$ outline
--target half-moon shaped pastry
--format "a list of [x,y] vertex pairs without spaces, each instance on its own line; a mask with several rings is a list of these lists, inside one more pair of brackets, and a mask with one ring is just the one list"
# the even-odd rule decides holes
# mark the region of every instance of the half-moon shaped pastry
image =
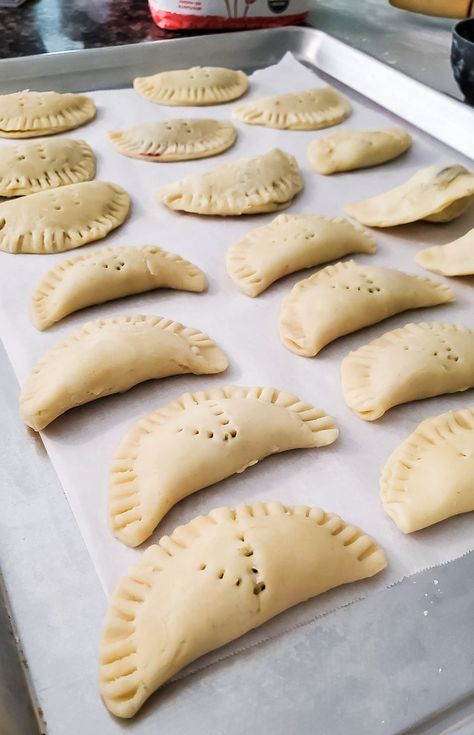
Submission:
[[223,216],[271,212],[286,208],[299,191],[303,189],[303,181],[295,158],[279,149],[273,149],[265,154],[236,160],[204,173],[192,175],[180,181],[163,186],[157,190],[159,200],[171,209],[206,215],[218,215]]
[[204,273],[195,265],[175,254],[167,252],[155,246],[127,247],[119,247],[111,246],[61,261],[41,278],[33,294],[30,305],[31,320],[38,329],[43,330],[72,313],[86,307],[131,295],[161,288],[168,288],[196,292],[203,292],[207,286],[207,280]]
[[222,104],[241,97],[247,90],[249,82],[245,72],[219,67],[202,67],[198,66],[187,69],[175,70],[163,72],[150,76],[135,78],[133,85],[136,91],[151,102],[171,106],[200,106]]
[[186,496],[246,469],[269,455],[291,449],[320,447],[333,443],[339,434],[334,421],[322,411],[292,395],[271,388],[227,386],[205,392],[187,393],[136,423],[125,436],[112,461],[109,498],[109,522],[115,536],[130,546],[137,546],[149,537],[169,509]]
[[474,274],[474,228],[463,236],[451,242],[444,245],[430,247],[419,252],[416,256],[416,262],[421,266],[435,273],[447,276],[457,276],[470,275]]
[[115,715],[126,718],[132,717],[152,693],[177,672],[192,661],[257,627],[288,608],[337,586],[373,576],[385,568],[387,563],[385,555],[378,545],[360,529],[318,508],[284,506],[276,502],[239,505],[236,509],[218,508],[206,516],[199,516],[148,548],[139,563],[129,569],[118,585],[109,602],[100,647],[100,690],[107,708]]
[[309,357],[315,356],[325,346],[337,338],[378,322],[409,309],[429,307],[451,302],[455,299],[453,292],[445,285],[431,279],[403,273],[393,269],[361,265],[350,260],[325,267],[308,278],[297,283],[281,305],[279,324],[281,342],[288,348],[297,354]]
[[338,124],[347,118],[351,113],[351,107],[347,100],[332,87],[328,86],[298,92],[263,98],[258,100],[252,100],[233,108],[233,116],[244,123],[280,129],[299,130],[316,130]]
[[190,160],[209,157],[219,154],[232,146],[236,138],[236,131],[233,125],[228,121],[199,118],[193,119],[175,119],[145,123],[121,130],[108,132],[108,137],[119,152],[126,156],[151,162],[166,162]]
[[127,217],[130,206],[129,195],[117,184],[99,181],[91,181],[66,186],[48,191],[44,191],[25,197],[0,204],[0,250],[12,253],[26,253],[45,254],[66,251],[103,238],[112,230],[121,225]]
[[387,162],[399,156],[410,148],[412,141],[411,137],[403,128],[389,128],[381,130],[342,130],[314,140],[309,144],[308,155],[311,166],[317,172],[324,175],[376,166]]
[[68,139],[48,139],[41,142],[37,141],[20,142],[14,145],[0,147],[0,196],[7,197],[14,197],[27,195],[46,190],[91,180],[95,175],[95,156],[89,145],[82,140]]
[[21,415],[26,424],[37,431],[42,430],[56,418],[72,408],[111,394],[123,392],[143,381],[187,373],[200,374],[210,374],[224,371],[228,364],[226,356],[209,337],[198,330],[158,316],[133,315],[116,317],[87,323],[50,349],[36,365],[23,388],[20,399]]
[[474,175],[463,166],[453,165],[449,166],[431,166],[420,170],[405,183],[389,191],[366,200],[347,205],[345,211],[364,225],[377,227],[389,227],[421,220],[436,222],[445,222],[450,221],[461,215],[473,201],[474,189]]
[[345,357],[341,367],[343,392],[346,403],[360,418],[369,421],[376,420],[392,407],[404,403],[448,393],[464,391],[474,386],[474,333],[465,327],[455,324],[435,323],[410,323],[401,328],[388,332]]
[[376,249],[375,241],[369,233],[355,226],[346,219],[338,217],[311,216],[282,214],[277,216],[270,224],[252,230],[228,249],[226,260],[227,272],[239,289],[249,296],[255,297],[265,290],[275,281],[293,272],[339,258],[354,252],[374,253]]
[[404,533],[410,533],[437,523],[452,516],[474,510],[474,408],[452,411],[425,420],[417,428],[392,454],[383,469],[380,483],[383,506],[387,513]]
[[11,94],[0,95],[0,137],[7,138],[25,138],[43,136],[59,133],[76,128],[93,119],[96,113],[96,106],[90,97],[73,93],[61,94],[54,92],[36,92],[27,90]]

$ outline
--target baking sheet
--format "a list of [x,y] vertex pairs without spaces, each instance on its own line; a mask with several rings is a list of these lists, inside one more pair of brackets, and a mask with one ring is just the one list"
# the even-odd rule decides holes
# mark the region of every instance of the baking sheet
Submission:
[[[170,165],[150,164],[123,158],[109,146],[104,135],[107,130],[143,121],[182,115],[209,116],[210,109],[160,108],[140,99],[131,89],[92,93],[99,108],[98,120],[75,133],[88,141],[98,153],[98,178],[117,182],[129,191],[133,200],[132,217],[105,244],[157,244],[192,260],[207,272],[211,286],[205,295],[158,291],[90,309],[73,316],[44,333],[37,332],[27,319],[27,303],[37,278],[64,256],[11,256],[3,254],[0,281],[0,333],[20,381],[24,380],[36,360],[52,345],[86,320],[121,313],[159,314],[205,330],[230,356],[230,369],[220,376],[181,376],[139,386],[125,395],[107,398],[69,413],[42,434],[105,590],[111,591],[118,577],[142,551],[127,549],[109,535],[106,523],[107,463],[125,431],[136,419],[185,392],[228,383],[271,385],[294,393],[333,414],[342,432],[336,445],[321,450],[292,452],[273,457],[244,473],[184,500],[165,517],[154,539],[197,514],[208,512],[212,507],[259,499],[319,505],[361,526],[386,548],[391,567],[374,580],[334,591],[289,612],[255,632],[205,659],[220,657],[321,614],[421,569],[457,557],[472,547],[469,516],[457,518],[411,537],[404,537],[385,515],[378,501],[378,475],[382,465],[395,446],[425,417],[469,404],[469,395],[460,394],[400,407],[373,425],[356,418],[343,403],[339,375],[340,360],[346,353],[387,330],[411,320],[451,320],[470,325],[470,282],[466,279],[456,279],[457,304],[399,316],[334,343],[311,361],[288,352],[279,342],[277,324],[279,304],[293,284],[308,274],[293,274],[254,300],[242,295],[225,275],[225,249],[244,233],[271,220],[273,215],[225,220],[172,213],[154,202],[151,190],[158,185],[244,155],[263,152],[276,144],[297,156],[305,179],[305,189],[288,211],[312,214],[341,214],[345,202],[374,194],[402,182],[421,166],[433,163],[464,162],[462,157],[416,132],[414,149],[403,158],[377,169],[323,178],[311,172],[305,156],[309,140],[326,132],[294,133],[240,125],[237,146],[218,158]],[[417,224],[375,234],[380,248],[376,256],[356,256],[357,261],[398,267],[413,272],[425,273],[413,263],[419,245],[443,243],[465,233],[474,223],[472,213],[448,225]],[[314,74],[288,56],[277,67],[255,73],[249,97],[307,88],[319,83]],[[369,103],[354,102],[354,115],[342,125],[360,128],[388,125],[392,118]],[[212,108],[212,117],[228,117],[230,105]]]

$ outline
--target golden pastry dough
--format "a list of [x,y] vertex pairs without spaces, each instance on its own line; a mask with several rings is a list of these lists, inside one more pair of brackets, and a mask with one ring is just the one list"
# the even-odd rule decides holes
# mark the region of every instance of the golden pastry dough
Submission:
[[273,282],[293,272],[339,258],[353,252],[374,253],[376,249],[375,241],[369,233],[355,226],[346,219],[338,217],[330,217],[282,214],[277,216],[270,224],[252,230],[228,249],[226,261],[227,272],[239,289],[249,296],[254,297],[266,290]]
[[96,108],[92,98],[77,94],[61,94],[54,92],[36,92],[27,90],[11,94],[0,95],[0,137],[9,138],[25,138],[49,135],[62,132],[76,128],[95,118]]
[[337,586],[373,576],[385,568],[387,561],[382,549],[360,529],[319,508],[282,506],[278,501],[215,509],[207,516],[199,516],[148,548],[139,563],[129,569],[110,599],[100,646],[100,689],[107,708],[115,715],[127,718],[133,716],[152,693],[188,663],[257,627],[288,608]]
[[464,391],[474,386],[474,333],[459,324],[433,323],[411,323],[387,333],[348,355],[342,362],[342,386],[346,403],[360,417],[368,421],[376,420],[392,407],[404,403],[448,393]]
[[236,138],[236,130],[230,122],[218,120],[198,118],[194,119],[174,119],[166,121],[159,121],[137,125],[122,130],[109,132],[108,137],[119,152],[129,157],[152,162],[166,162],[190,160],[209,157],[219,154],[232,146]]
[[389,227],[421,220],[436,222],[447,222],[461,215],[473,201],[474,189],[474,175],[461,165],[451,166],[431,166],[420,170],[405,183],[389,191],[366,200],[350,204],[346,208],[346,212],[363,224],[376,227]]
[[70,409],[101,397],[125,391],[143,381],[187,373],[200,374],[210,374],[224,371],[228,364],[226,356],[209,337],[198,330],[158,316],[133,315],[116,317],[87,323],[81,328],[68,336],[47,352],[34,368],[22,391],[20,401],[21,414],[25,423],[36,431],[40,431],[56,418]]
[[221,104],[239,98],[247,91],[249,82],[245,73],[221,67],[197,67],[163,72],[150,76],[136,78],[133,83],[135,90],[149,101],[163,105],[176,106],[201,106]]
[[441,246],[434,246],[420,251],[416,256],[416,262],[421,266],[435,273],[447,276],[453,276],[474,275],[474,228],[463,236],[454,241]]
[[404,533],[410,533],[434,524],[458,514],[474,511],[474,408],[452,411],[425,420],[417,428],[392,454],[383,469],[380,483],[383,506],[387,513]]
[[0,147],[0,196],[7,197],[14,197],[27,195],[42,191],[91,180],[95,177],[95,156],[89,145],[82,140],[66,139],[48,139],[41,142],[35,141],[21,142],[14,145]]
[[311,166],[317,172],[324,175],[376,166],[389,161],[399,156],[410,148],[412,141],[411,136],[401,128],[389,128],[381,130],[360,131],[356,130],[343,130],[335,132],[325,137],[317,138],[310,143],[308,150],[308,155]]
[[290,350],[300,355],[313,357],[325,346],[336,339],[409,309],[428,307],[450,302],[455,299],[453,292],[445,285],[427,278],[406,274],[393,269],[359,265],[352,260],[328,266],[304,280],[297,283],[281,305],[279,325],[281,342]]
[[72,313],[92,305],[159,288],[168,288],[196,292],[203,292],[208,285],[204,274],[197,266],[175,254],[170,253],[153,246],[140,247],[108,247],[61,261],[41,278],[32,296],[30,307],[31,320],[38,329],[43,330]]
[[265,154],[241,159],[224,164],[219,167],[201,174],[195,174],[177,182],[159,188],[157,194],[160,201],[171,209],[207,215],[218,215],[223,216],[247,214],[255,214],[280,210],[286,208],[304,185],[295,158],[279,149],[273,149]]
[[298,92],[269,97],[258,100],[254,100],[234,107],[233,116],[244,123],[280,129],[299,130],[314,130],[329,127],[345,120],[351,113],[351,107],[347,100],[332,87],[328,86]]
[[130,201],[128,194],[116,184],[97,181],[69,185],[53,190],[41,192],[25,197],[0,204],[0,250],[12,253],[28,253],[43,254],[66,251],[103,238],[111,231],[123,223],[129,213]]
[[149,537],[169,509],[186,496],[244,470],[270,455],[291,449],[320,447],[333,443],[339,434],[333,420],[322,411],[292,395],[271,388],[227,386],[198,393],[187,393],[136,423],[125,436],[112,461],[109,501],[109,522],[115,536],[130,546],[137,546]]

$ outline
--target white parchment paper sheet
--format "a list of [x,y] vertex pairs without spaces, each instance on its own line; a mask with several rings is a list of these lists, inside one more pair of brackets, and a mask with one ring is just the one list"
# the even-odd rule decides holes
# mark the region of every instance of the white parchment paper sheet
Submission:
[[[92,559],[106,592],[110,592],[121,574],[141,556],[142,550],[130,550],[111,537],[106,520],[107,477],[109,461],[122,436],[135,420],[183,393],[230,383],[271,386],[293,393],[334,415],[342,434],[336,444],[322,450],[304,450],[273,456],[243,473],[181,501],[163,520],[151,541],[216,506],[263,500],[279,500],[285,503],[318,505],[362,527],[384,547],[389,557],[389,568],[373,580],[336,590],[290,611],[256,631],[200,661],[195,668],[318,616],[426,567],[448,561],[472,549],[472,516],[459,517],[411,536],[403,536],[384,512],[378,498],[378,472],[394,448],[426,417],[471,404],[470,394],[458,394],[398,407],[373,424],[362,421],[347,408],[342,397],[339,370],[343,355],[382,333],[413,320],[449,320],[471,325],[473,297],[469,279],[450,280],[458,298],[456,304],[404,314],[335,342],[313,359],[302,358],[284,349],[278,338],[277,319],[281,299],[306,273],[297,273],[279,282],[255,300],[240,294],[225,273],[225,250],[248,230],[271,221],[274,215],[221,219],[173,213],[153,200],[154,187],[249,154],[259,154],[277,145],[298,157],[306,188],[287,211],[294,213],[341,215],[347,202],[373,195],[403,182],[420,167],[434,163],[466,163],[462,157],[414,130],[414,148],[405,156],[382,167],[322,178],[310,170],[305,151],[311,139],[328,133],[279,131],[239,124],[237,145],[219,158],[170,164],[154,164],[123,158],[107,142],[106,131],[145,121],[183,116],[229,118],[232,105],[203,108],[168,108],[150,104],[130,89],[91,93],[99,109],[96,121],[69,135],[89,141],[98,156],[97,178],[117,182],[129,192],[133,201],[132,213],[125,225],[102,242],[93,244],[87,249],[113,244],[157,244],[195,262],[209,275],[209,291],[205,294],[158,291],[94,307],[70,317],[41,334],[28,322],[28,301],[39,276],[62,259],[80,252],[43,256],[0,254],[0,333],[20,382],[24,381],[35,362],[50,347],[86,321],[117,314],[138,313],[162,315],[206,331],[227,353],[231,364],[227,373],[215,376],[183,376],[143,384],[123,395],[106,398],[68,413],[43,432],[43,440],[63,486]],[[399,268],[414,273],[427,274],[415,265],[414,256],[421,246],[448,242],[474,226],[472,213],[446,225],[420,223],[388,231],[375,231],[379,252],[374,256],[356,256],[356,261]],[[277,66],[254,73],[248,99],[325,84],[288,54]],[[392,125],[395,118],[350,94],[355,112],[342,126],[361,129]]]

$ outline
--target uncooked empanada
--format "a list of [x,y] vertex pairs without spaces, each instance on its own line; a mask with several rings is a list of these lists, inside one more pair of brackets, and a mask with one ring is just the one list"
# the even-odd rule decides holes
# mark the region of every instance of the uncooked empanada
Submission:
[[238,506],[235,510],[219,507],[206,516],[199,516],[148,548],[139,563],[129,569],[110,599],[100,646],[100,690],[107,708],[115,715],[127,718],[133,716],[152,693],[177,672],[192,661],[257,627],[288,608],[337,586],[373,576],[385,568],[387,561],[383,550],[360,529],[319,508],[282,506],[279,502],[257,503]]
[[96,113],[96,106],[90,97],[73,93],[61,94],[54,92],[37,92],[27,90],[11,94],[0,95],[0,137],[9,138],[25,138],[49,135],[62,132],[76,128],[93,119]]
[[388,332],[345,357],[342,363],[342,384],[345,400],[349,407],[362,418],[368,421],[376,420],[392,407],[404,403],[448,393],[464,391],[474,386],[474,333],[465,327],[455,324],[435,323],[410,323],[401,328]]
[[133,315],[129,316],[120,316],[88,323],[64,339],[47,352],[33,369],[22,390],[20,401],[21,414],[25,423],[36,431],[40,431],[56,418],[70,409],[101,397],[125,391],[143,381],[187,373],[200,374],[212,374],[224,371],[228,364],[226,356],[209,337],[198,330],[158,316]]
[[255,297],[266,289],[275,281],[293,272],[339,258],[353,252],[374,253],[376,249],[375,241],[369,233],[355,226],[346,219],[338,217],[295,215],[282,214],[276,217],[270,224],[254,229],[229,248],[226,259],[227,272],[239,289],[249,296]]
[[271,388],[228,386],[197,393],[187,393],[136,423],[125,436],[112,461],[109,501],[109,522],[114,533],[122,542],[136,547],[149,537],[169,509],[184,497],[246,469],[269,455],[295,448],[311,448],[325,446],[337,440],[338,432],[333,420],[322,411],[292,395]]
[[69,250],[103,238],[111,231],[123,223],[129,213],[130,201],[128,194],[118,185],[100,181],[92,181],[68,185],[58,189],[41,192],[0,204],[0,250],[12,253],[26,253],[45,254]]
[[198,67],[186,69],[167,71],[150,76],[135,78],[133,85],[136,91],[151,102],[171,106],[201,106],[221,104],[231,101],[240,97],[246,92],[249,83],[245,72],[219,67]]
[[157,194],[161,202],[171,209],[207,215],[218,215],[222,216],[248,214],[255,214],[280,210],[286,208],[299,191],[303,189],[303,183],[296,160],[293,156],[279,149],[273,149],[265,154],[241,159],[227,163],[207,172],[193,175],[158,189]]
[[417,428],[390,456],[382,472],[380,485],[382,502],[387,513],[404,533],[410,533],[434,524],[455,515],[474,510],[474,408],[452,411],[425,420]]
[[327,86],[298,92],[263,98],[236,106],[233,110],[233,116],[244,123],[280,129],[299,130],[314,130],[329,127],[345,120],[351,114],[351,107],[347,100],[332,87]]
[[175,254],[164,251],[154,246],[140,247],[108,247],[69,259],[61,261],[41,278],[33,294],[30,309],[31,318],[35,326],[42,331],[69,314],[92,305],[159,288],[169,288],[188,291],[201,292],[207,288],[207,281],[204,274],[197,266]]
[[441,246],[434,246],[420,251],[416,256],[416,262],[421,266],[433,272],[447,276],[457,276],[470,275],[474,274],[474,228],[463,236],[451,242]]
[[450,302],[455,299],[453,292],[445,285],[431,279],[408,274],[392,269],[355,264],[353,260],[328,266],[295,285],[290,293],[282,302],[279,323],[281,341],[290,350],[300,355],[313,357],[326,345],[338,338],[407,310],[433,306]]
[[198,159],[217,155],[232,146],[236,138],[236,130],[230,122],[219,120],[195,118],[197,119],[175,119],[145,123],[121,130],[113,131],[108,134],[109,138],[119,152],[130,157],[153,162],[168,162]]
[[0,147],[0,196],[7,197],[13,197],[22,196],[67,185],[92,180],[95,175],[95,156],[89,145],[82,140],[66,139],[48,139],[41,142],[35,141],[21,142],[14,145]]
[[461,215],[472,202],[474,193],[474,175],[463,166],[453,165],[451,166],[431,166],[420,170],[405,183],[393,189],[369,199],[346,205],[346,212],[363,224],[376,227],[389,227],[421,220],[436,222],[445,222],[450,221]]
[[380,165],[401,155],[411,146],[412,140],[410,135],[402,128],[389,128],[382,130],[371,130],[367,131],[351,130],[343,130],[335,132],[325,137],[317,138],[310,143],[308,150],[308,155],[312,168],[319,173],[325,175]]

